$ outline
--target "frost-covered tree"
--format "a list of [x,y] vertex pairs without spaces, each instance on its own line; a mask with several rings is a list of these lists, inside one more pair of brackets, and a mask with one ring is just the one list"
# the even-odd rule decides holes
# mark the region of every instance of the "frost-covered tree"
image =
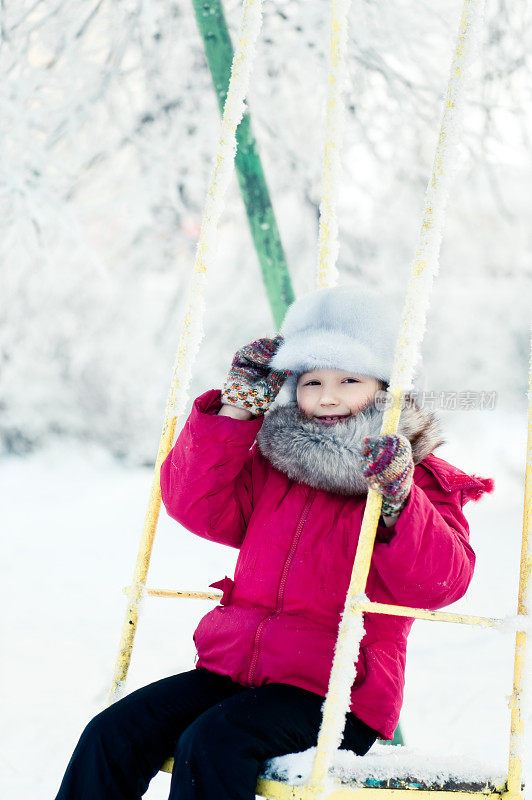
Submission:
[[[93,439],[138,463],[154,457],[219,127],[220,117],[191,2],[152,0],[34,0],[0,7],[2,83],[0,102],[3,147],[0,156],[2,303],[0,314],[0,432],[4,451],[24,452],[57,433]],[[424,349],[427,375],[436,388],[499,389],[501,402],[522,402],[526,387],[530,277],[530,85],[531,19],[525,0],[488,0],[479,56],[475,64],[464,125],[463,167],[454,184]],[[347,108],[340,209],[340,267],[346,280],[354,276],[391,289],[401,302],[414,250],[461,6],[460,0],[354,0],[351,8],[345,93]],[[314,285],[330,0],[272,0],[264,5],[264,21],[248,101],[252,121],[297,294]],[[220,385],[234,349],[250,338],[274,332],[236,180],[222,224],[217,264],[210,277],[205,337],[190,394]],[[241,3],[229,0],[224,5],[233,42],[240,23]]]

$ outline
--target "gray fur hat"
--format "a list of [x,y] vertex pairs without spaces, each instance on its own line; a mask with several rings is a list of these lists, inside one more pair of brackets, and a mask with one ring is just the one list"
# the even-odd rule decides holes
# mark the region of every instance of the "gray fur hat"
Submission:
[[[351,284],[313,291],[301,297],[289,307],[279,332],[285,339],[269,363],[274,370],[290,370],[293,374],[288,376],[282,389],[289,394],[289,402],[296,402],[297,380],[300,373],[321,368],[338,368],[390,382],[393,360],[400,321],[393,301],[386,301],[383,295],[364,287]],[[418,371],[418,385],[413,388],[419,388],[420,375]]]

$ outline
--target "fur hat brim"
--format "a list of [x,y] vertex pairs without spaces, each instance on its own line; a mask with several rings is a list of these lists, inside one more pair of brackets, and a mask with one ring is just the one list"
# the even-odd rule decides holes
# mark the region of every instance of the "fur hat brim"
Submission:
[[[289,307],[280,331],[283,341],[269,363],[272,369],[292,372],[285,381],[284,392],[292,402],[296,400],[298,379],[301,374],[316,369],[343,369],[350,372],[375,378],[390,384],[399,320],[393,303],[374,291],[362,286],[346,285],[310,292],[297,300]],[[415,376],[417,384],[404,389],[419,389],[422,378],[419,368]]]

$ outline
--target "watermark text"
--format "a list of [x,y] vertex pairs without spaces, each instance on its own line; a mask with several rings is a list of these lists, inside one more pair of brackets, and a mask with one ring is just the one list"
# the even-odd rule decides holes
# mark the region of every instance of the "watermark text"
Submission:
[[[498,393],[494,391],[481,390],[477,391],[469,390],[460,391],[452,390],[430,391],[413,391],[407,393],[419,408],[432,411],[439,410],[495,410]],[[386,391],[378,390],[375,396],[374,406],[380,410],[384,410],[391,404],[392,400]],[[407,402],[403,395],[401,409],[406,408]]]

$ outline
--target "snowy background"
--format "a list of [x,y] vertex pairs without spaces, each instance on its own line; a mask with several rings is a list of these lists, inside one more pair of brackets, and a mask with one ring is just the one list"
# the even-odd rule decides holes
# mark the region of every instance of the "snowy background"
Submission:
[[[0,294],[0,525],[3,535],[2,588],[5,614],[2,661],[2,785],[12,800],[53,798],[72,750],[85,723],[105,705],[125,607],[121,590],[131,579],[178,338],[220,118],[191,3],[132,0],[118,2],[26,0],[0,8],[1,64]],[[524,0],[488,0],[480,50],[468,92],[460,172],[452,187],[441,256],[422,352],[428,386],[433,390],[497,392],[494,410],[440,412],[447,443],[436,453],[466,470],[495,479],[495,493],[466,508],[478,561],[474,584],[458,607],[473,613],[503,616],[515,613],[523,497],[532,251],[531,81],[532,13]],[[341,281],[356,279],[390,292],[401,304],[414,251],[461,4],[458,0],[354,0],[350,15],[346,125],[339,216]],[[319,206],[329,0],[294,0],[267,2],[248,104],[296,294],[313,287]],[[438,753],[471,754],[498,769],[506,762],[513,655],[512,634],[418,621],[412,631],[402,723],[407,743]],[[234,179],[221,227],[217,260],[209,279],[204,339],[196,363],[189,401],[206,389],[221,385],[234,350],[252,338],[275,334],[237,183]],[[150,599],[142,613],[128,684],[129,690],[194,665],[192,632],[211,602]],[[149,585],[203,589],[233,569],[237,551],[201,541],[161,514]],[[233,42],[240,22],[240,3],[228,0],[224,5]],[[169,777],[161,774],[150,786],[149,799],[167,798]]]

